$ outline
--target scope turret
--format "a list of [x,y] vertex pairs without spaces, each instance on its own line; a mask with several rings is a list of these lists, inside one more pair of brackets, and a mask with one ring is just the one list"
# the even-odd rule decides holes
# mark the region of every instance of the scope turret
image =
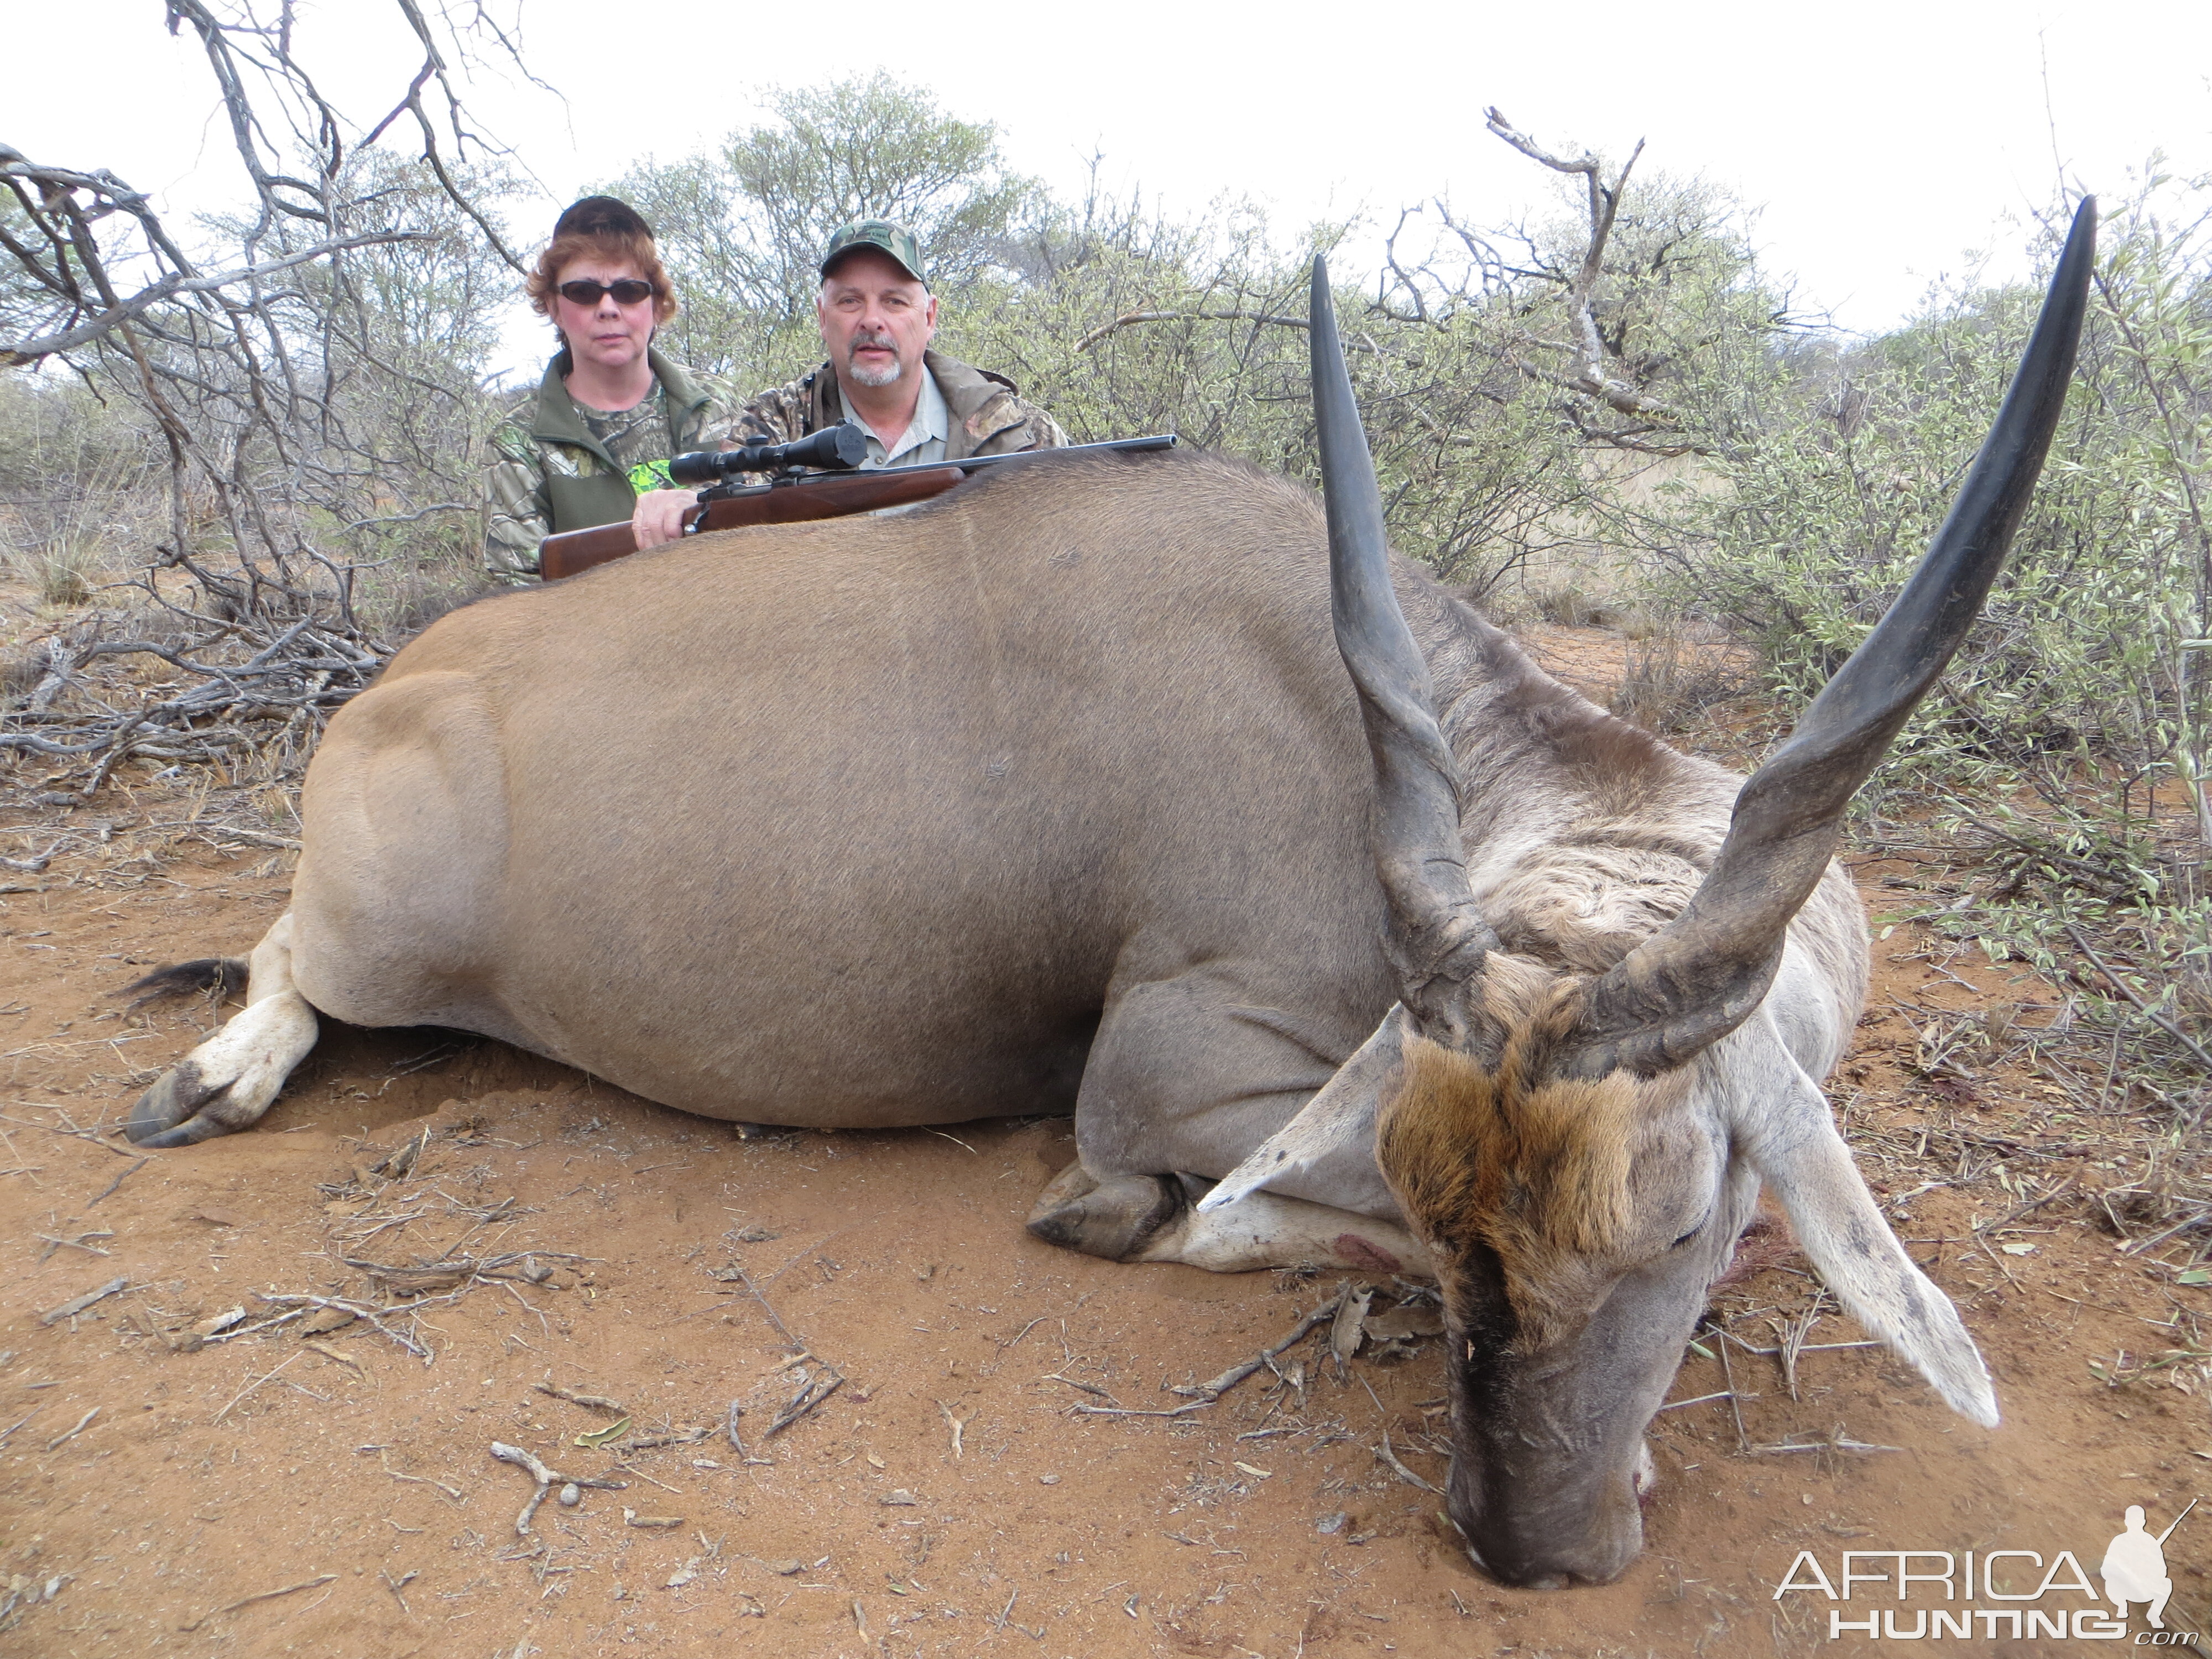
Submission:
[[670,462],[670,476],[678,485],[711,485],[735,474],[760,472],[778,473],[808,469],[838,471],[852,469],[866,458],[867,436],[861,428],[847,422],[822,428],[805,438],[785,445],[749,441],[740,448],[714,452],[693,452],[677,456]]

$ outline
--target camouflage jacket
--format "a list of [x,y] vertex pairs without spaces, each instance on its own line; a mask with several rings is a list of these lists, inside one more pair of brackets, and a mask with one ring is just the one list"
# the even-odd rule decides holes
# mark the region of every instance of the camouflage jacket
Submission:
[[571,363],[565,350],[553,360],[538,386],[513,406],[492,438],[492,462],[486,482],[489,516],[485,564],[493,579],[520,585],[537,578],[539,543],[549,534],[627,520],[641,491],[671,487],[665,464],[677,453],[723,447],[732,431],[732,400],[720,386],[699,380],[651,349],[647,359],[658,382],[654,394],[631,411],[611,416],[585,410],[571,397],[562,380]]
[[[924,362],[945,401],[950,416],[945,459],[949,461],[981,454],[994,455],[1064,446],[1067,436],[1048,414],[1022,399],[1012,381],[930,350]],[[787,443],[846,418],[834,368],[826,362],[799,380],[761,393],[746,404],[738,417],[738,431],[744,436]]]

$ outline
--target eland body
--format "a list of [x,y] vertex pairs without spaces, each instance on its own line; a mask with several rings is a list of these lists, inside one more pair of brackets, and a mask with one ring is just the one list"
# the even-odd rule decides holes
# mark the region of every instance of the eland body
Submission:
[[2057,416],[2083,304],[2093,221],[2085,208],[2015,389],[1949,524],[1898,606],[1752,781],[1677,753],[1547,678],[1504,635],[1382,547],[1381,513],[1317,265],[1313,338],[1327,498],[1212,456],[1042,457],[897,517],[717,534],[443,618],[335,718],[308,775],[293,905],[252,953],[246,1009],[148,1090],[129,1126],[141,1145],[181,1145],[249,1126],[314,1042],[318,1012],[366,1025],[447,1024],[505,1040],[703,1116],[802,1126],[883,1127],[1073,1109],[1079,1157],[1037,1200],[1031,1231],[1092,1255],[1228,1269],[1311,1263],[1435,1275],[1443,1289],[1455,1455],[1447,1505],[1479,1565],[1510,1583],[1608,1580],[1639,1548],[1644,1435],[1705,1297],[1767,1185],[1839,1300],[1977,1422],[1996,1420],[1990,1379],[1953,1306],[1905,1256],[1852,1164],[1818,1084],[1844,1051],[1867,983],[1864,915],[1832,854],[1843,806],[1954,647],[1995,574]]

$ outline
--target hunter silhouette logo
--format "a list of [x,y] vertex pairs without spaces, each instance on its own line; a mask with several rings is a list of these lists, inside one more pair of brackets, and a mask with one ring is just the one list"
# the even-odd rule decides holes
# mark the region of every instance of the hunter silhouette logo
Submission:
[[2063,1548],[2047,1559],[2039,1551],[2014,1548],[1964,1552],[1886,1549],[1844,1551],[1832,1577],[1812,1550],[1799,1551],[1772,1598],[1810,1592],[1839,1605],[1828,1609],[1828,1639],[1856,1635],[1871,1639],[1915,1640],[1934,1638],[2126,1641],[2130,1607],[2142,1606],[2148,1628],[2134,1635],[2134,1646],[2195,1646],[2197,1632],[2167,1630],[2164,1616],[2173,1588],[2163,1547],[2198,1502],[2194,1498],[2162,1532],[2149,1532],[2143,1507],[2131,1504],[2124,1511],[2123,1530],[2112,1537],[2098,1568],[2105,1589],[2101,1596],[2075,1552]]
[[2112,1540],[2100,1565],[2100,1574],[2118,1618],[2125,1620],[2130,1602],[2149,1602],[2146,1619],[2154,1630],[2165,1629],[2162,1615],[2173,1586],[2164,1563],[2163,1545],[2197,1502],[2195,1498],[2166,1529],[2154,1537],[2145,1530],[2145,1512],[2141,1506],[2130,1505],[2124,1512],[2124,1530]]

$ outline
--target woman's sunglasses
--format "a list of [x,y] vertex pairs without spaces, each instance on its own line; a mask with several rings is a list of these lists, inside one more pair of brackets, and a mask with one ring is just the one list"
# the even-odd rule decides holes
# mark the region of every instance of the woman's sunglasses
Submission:
[[618,305],[626,307],[640,303],[653,295],[655,290],[652,283],[640,279],[622,279],[610,284],[587,280],[571,281],[560,284],[558,291],[564,298],[579,306],[595,307],[603,295],[611,295]]

